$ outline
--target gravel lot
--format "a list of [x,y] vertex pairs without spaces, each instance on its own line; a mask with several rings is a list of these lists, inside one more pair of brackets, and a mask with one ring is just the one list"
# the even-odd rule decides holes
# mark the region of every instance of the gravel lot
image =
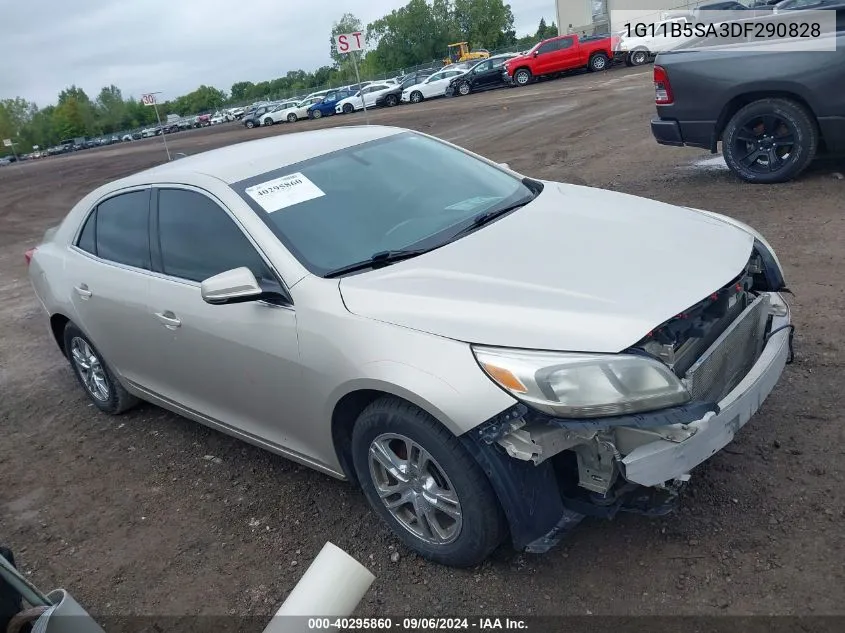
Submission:
[[[161,139],[149,139],[0,169],[0,537],[40,587],[66,586],[93,614],[269,614],[278,607],[327,539],[365,563],[378,578],[359,609],[361,615],[550,614],[844,614],[845,418],[842,413],[845,292],[845,162],[819,162],[797,182],[777,187],[741,184],[704,151],[657,147],[647,124],[654,110],[650,67],[580,75],[527,87],[372,112],[370,121],[416,129],[445,138],[537,177],[611,189],[733,215],[765,233],[779,254],[793,292],[797,357],[768,401],[735,442],[696,472],[678,512],[658,520],[626,515],[609,522],[586,520],[568,540],[545,556],[520,555],[504,547],[479,569],[455,570],[431,565],[400,547],[354,488],[146,404],[117,419],[100,414],[90,405],[48,333],[46,320],[26,278],[23,254],[87,192],[105,182],[164,161]],[[364,123],[361,113],[252,130],[233,124],[169,136],[170,150],[190,154],[254,138],[325,126]]]

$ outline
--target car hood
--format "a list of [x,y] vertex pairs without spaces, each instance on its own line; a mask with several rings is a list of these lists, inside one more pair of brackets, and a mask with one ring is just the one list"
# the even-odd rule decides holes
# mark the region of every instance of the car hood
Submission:
[[466,342],[520,348],[614,353],[630,347],[655,328],[738,277],[750,259],[755,237],[740,228],[703,213],[634,196],[585,187],[547,182],[544,190],[532,203],[465,237],[429,253],[379,269],[342,278],[339,285],[346,308],[353,314]]

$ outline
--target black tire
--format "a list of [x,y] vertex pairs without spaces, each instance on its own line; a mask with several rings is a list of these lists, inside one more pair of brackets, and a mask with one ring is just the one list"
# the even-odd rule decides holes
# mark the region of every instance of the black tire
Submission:
[[[354,467],[363,490],[371,506],[407,546],[425,558],[441,564],[459,567],[473,566],[483,561],[507,536],[507,527],[504,515],[497,498],[485,474],[458,439],[428,414],[408,402],[392,397],[383,397],[369,405],[358,418],[352,434],[352,451]],[[403,525],[387,508],[378,493],[371,473],[369,456],[372,442],[385,434],[398,434],[410,439],[428,452],[448,479],[446,483],[452,487],[460,504],[461,524],[457,534],[450,542],[437,544],[427,542]]]
[[385,105],[388,107],[393,107],[397,105],[399,101],[398,97],[396,95],[390,94],[392,95],[387,95],[385,98]]
[[531,81],[533,77],[531,71],[527,68],[520,68],[514,73],[513,77],[515,85],[519,86],[523,86],[528,85]]
[[349,114],[353,112],[354,112],[354,107],[352,104],[348,103],[343,105],[343,111],[345,114]]
[[251,129],[255,127],[255,125],[252,119],[249,119],[245,124],[246,128]]
[[420,91],[415,91],[410,94],[409,100],[411,104],[416,104],[421,102],[425,99]]
[[290,123],[295,123],[298,119],[297,115],[294,113],[290,113],[287,117],[287,121]]
[[[78,381],[90,399],[98,409],[108,414],[117,415],[126,411],[139,403],[139,399],[128,393],[116,378],[103,357],[86,335],[76,326],[72,322],[68,322],[64,330],[63,339],[66,356]],[[83,341],[97,359],[102,371],[101,379],[108,391],[107,397],[103,398],[96,395],[83,376],[82,371],[73,358],[73,351],[77,340]]]
[[456,95],[467,96],[472,92],[472,85],[468,82],[464,81],[459,84],[455,92]]
[[650,55],[649,51],[644,49],[638,49],[631,52],[626,59],[626,66],[628,61],[630,61],[630,66],[638,66],[646,64],[649,61]]
[[588,65],[588,69],[592,72],[600,72],[609,69],[609,58],[603,53],[595,53],[590,59]]
[[808,167],[818,151],[819,134],[815,119],[802,105],[788,99],[772,98],[758,100],[743,107],[731,117],[722,135],[722,152],[727,165],[738,177],[747,182],[765,184],[785,182],[793,179]]
[[322,118],[322,111],[320,110],[313,110],[313,111],[309,113],[310,118],[314,119],[318,119]]
[[271,126],[274,124],[274,120],[270,117],[266,117],[268,118],[265,118],[264,123],[265,126]]

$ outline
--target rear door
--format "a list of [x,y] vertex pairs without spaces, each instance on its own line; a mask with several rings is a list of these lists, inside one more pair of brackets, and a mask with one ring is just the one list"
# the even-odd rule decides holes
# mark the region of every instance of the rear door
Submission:
[[151,263],[149,228],[151,189],[147,187],[125,191],[101,201],[90,213],[68,253],[67,278],[72,287],[72,301],[77,316],[74,320],[87,335],[112,368],[128,380],[143,385],[148,383],[157,363],[154,355],[145,343],[152,331],[146,315]]
[[153,267],[157,274],[151,279],[148,322],[154,325],[155,334],[147,343],[162,361],[155,377],[154,391],[160,396],[246,434],[304,453],[305,431],[295,424],[304,417],[300,414],[301,372],[296,332],[296,315],[291,301],[241,303],[229,305],[210,305],[202,300],[200,286],[204,279],[233,268],[247,266],[265,288],[273,287],[286,294],[279,277],[222,202],[199,189],[162,187],[154,192],[153,233]]
[[576,41],[574,37],[565,37],[559,39],[558,50],[555,54],[555,71],[560,71],[569,70],[581,67],[587,63],[588,59],[581,59],[587,52]]

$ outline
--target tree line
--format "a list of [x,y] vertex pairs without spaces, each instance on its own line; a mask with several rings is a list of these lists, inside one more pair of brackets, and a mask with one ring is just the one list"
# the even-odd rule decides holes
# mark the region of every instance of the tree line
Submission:
[[[557,35],[557,26],[541,19],[536,32],[517,39],[511,7],[502,0],[410,0],[406,5],[364,26],[356,16],[347,13],[334,23],[329,40],[332,63],[312,71],[292,70],[282,77],[256,83],[244,81],[234,83],[228,93],[217,88],[203,85],[189,93],[159,105],[160,115],[175,114],[182,116],[212,111],[224,106],[243,104],[261,99],[280,98],[303,94],[327,86],[336,86],[354,82],[354,70],[347,55],[338,54],[334,46],[335,34],[366,30],[367,48],[360,58],[359,69],[362,78],[371,78],[447,58],[449,44],[466,41],[473,50],[481,48],[492,50],[507,47],[528,48],[540,40]],[[156,124],[155,111],[134,97],[125,97],[116,85],[104,86],[96,98],[91,99],[82,88],[73,85],[60,92],[56,104],[41,108],[21,97],[0,100],[0,138],[15,138],[19,152],[28,152],[35,146],[45,148],[70,138],[106,135]]]

